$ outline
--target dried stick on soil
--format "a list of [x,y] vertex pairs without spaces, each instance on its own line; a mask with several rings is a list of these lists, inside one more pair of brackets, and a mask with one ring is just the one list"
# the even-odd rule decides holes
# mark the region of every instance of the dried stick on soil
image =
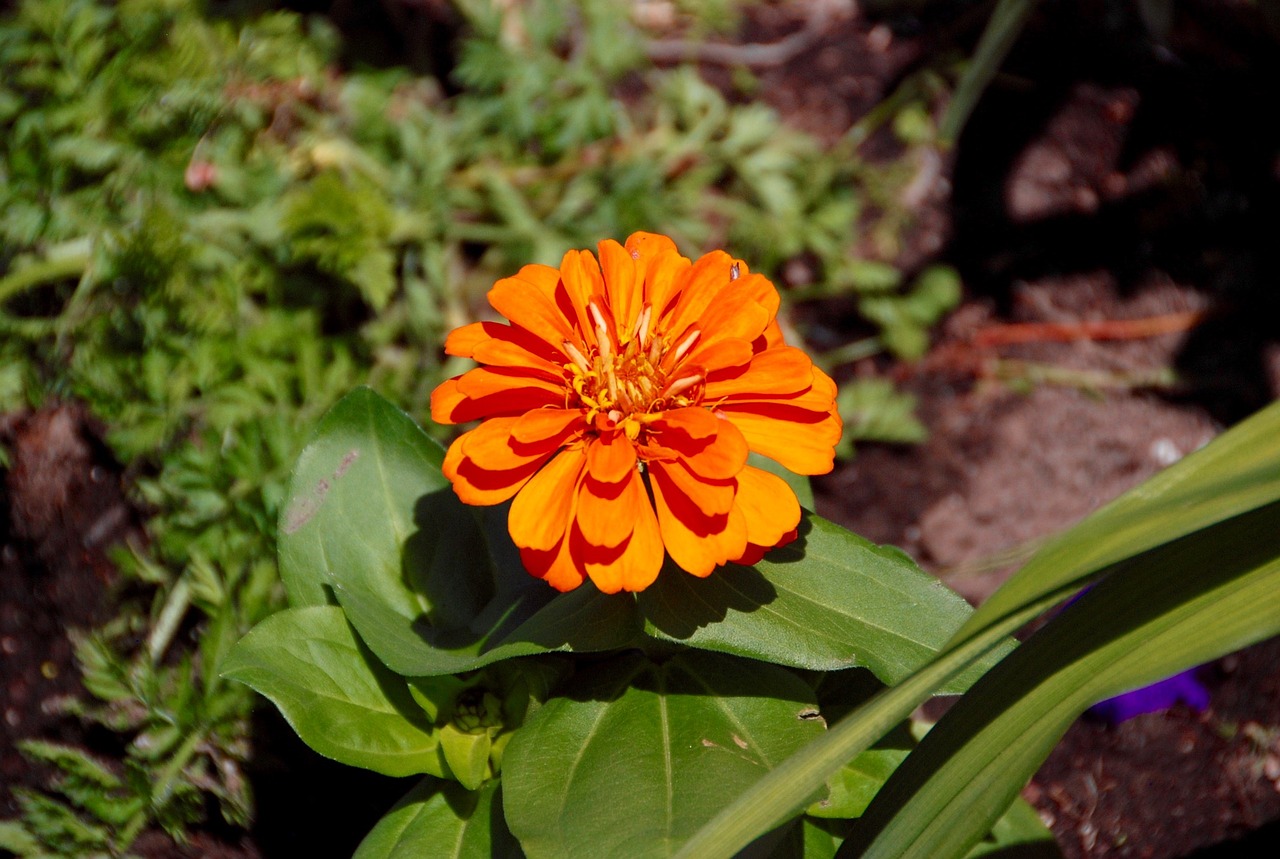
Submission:
[[727,66],[744,66],[754,68],[772,68],[782,65],[810,48],[826,30],[844,4],[824,0],[814,3],[802,29],[776,42],[737,44],[712,43],[681,39],[657,39],[648,41],[645,46],[646,55],[654,62],[696,62]]
[[972,338],[972,345],[977,348],[991,348],[999,346],[1035,342],[1070,342],[1078,340],[1117,340],[1146,338],[1163,334],[1185,332],[1195,327],[1208,317],[1208,311],[1195,310],[1129,320],[1094,320],[1070,322],[1049,322],[998,324],[978,330]]

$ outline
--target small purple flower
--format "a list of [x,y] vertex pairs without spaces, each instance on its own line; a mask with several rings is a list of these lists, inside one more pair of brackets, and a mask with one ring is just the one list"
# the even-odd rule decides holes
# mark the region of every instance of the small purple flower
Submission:
[[1142,714],[1166,710],[1181,702],[1196,712],[1201,712],[1209,706],[1210,698],[1209,691],[1196,676],[1199,669],[1193,668],[1156,683],[1100,702],[1089,709],[1088,714],[1111,724],[1115,725]]

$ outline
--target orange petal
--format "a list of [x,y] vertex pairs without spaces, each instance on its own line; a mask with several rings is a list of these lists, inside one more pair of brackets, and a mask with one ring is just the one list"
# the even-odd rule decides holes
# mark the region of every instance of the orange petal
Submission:
[[553,408],[532,409],[519,416],[511,431],[512,438],[520,445],[539,445],[555,440],[558,445],[576,428],[585,428],[585,419],[581,409]]
[[637,233],[628,238],[625,247],[637,262],[638,277],[643,280],[643,301],[652,305],[655,321],[664,317],[677,297],[683,273],[692,265],[688,259],[680,255],[673,242],[665,236],[647,233]]
[[550,456],[550,451],[544,457],[524,462],[507,469],[497,469],[485,467],[466,455],[463,443],[465,436],[455,441],[448,450],[441,470],[452,484],[455,492],[463,503],[475,506],[486,506],[500,503],[507,500],[517,493],[536,472],[545,458]]
[[741,293],[733,282],[713,297],[706,308],[699,316],[698,323],[705,336],[712,341],[721,337],[730,337],[743,339],[749,342],[761,335],[774,316],[757,301]]
[[453,330],[446,339],[445,346],[446,354],[463,357],[472,357],[476,345],[486,340],[491,336],[485,329],[485,322],[475,322]]
[[[741,339],[712,339],[706,342],[700,340],[680,364],[707,368],[708,373],[732,368],[745,367],[751,360],[754,355],[751,342]],[[680,374],[677,368],[676,375]]]
[[[654,421],[650,428],[650,433],[657,436],[660,444],[676,451],[689,469],[698,476],[713,479],[725,479],[734,477],[746,463],[749,450],[747,442],[743,435],[732,422],[712,415],[715,422],[716,434],[709,439],[691,439],[669,431],[669,427],[664,420]],[[668,415],[689,410],[681,409],[666,413]]]
[[705,408],[691,406],[667,410],[649,425],[649,434],[658,437],[662,445],[683,451],[700,449],[719,432],[720,427],[714,415]]
[[569,322],[551,295],[544,292],[542,286],[518,275],[497,281],[487,295],[490,305],[508,319],[555,349],[560,349],[565,340],[575,340]]
[[667,463],[655,464],[655,468],[662,468],[664,475],[708,517],[727,514],[733,505],[737,489],[736,478],[728,478],[715,480],[701,477],[691,471],[681,458]]
[[481,326],[488,338],[478,342],[472,347],[470,356],[480,363],[500,366],[535,367],[557,378],[564,378],[563,366],[569,360],[562,348],[553,348],[523,328],[494,322],[482,322]]
[[617,483],[627,476],[629,472],[634,472],[637,458],[634,445],[621,430],[602,434],[589,441],[587,449],[588,469],[594,479],[607,483]]
[[642,591],[655,581],[662,567],[665,556],[665,548],[662,541],[660,528],[654,511],[646,496],[635,520],[633,532],[619,566],[619,576],[623,590],[634,592]]
[[585,463],[585,456],[581,447],[565,449],[552,458],[516,495],[508,515],[508,531],[514,543],[520,548],[547,551],[555,548],[563,538],[569,525],[573,520],[576,491]]
[[562,259],[560,268],[561,280],[556,295],[557,303],[565,317],[573,321],[581,339],[588,344],[596,344],[594,324],[587,310],[588,304],[594,296],[604,296],[604,280],[597,262],[589,251],[568,250]]
[[746,525],[748,542],[762,546],[775,546],[785,534],[794,530],[798,524],[801,513],[799,504],[794,493],[784,480],[776,475],[752,466],[746,466],[737,476],[738,489],[735,504],[743,513]]
[[727,405],[721,408],[729,420],[740,430],[750,449],[774,460],[795,473],[808,475],[828,473],[833,467],[834,447],[842,431],[840,419],[832,413],[817,413],[785,405],[763,404],[735,405],[731,408]]
[[732,562],[750,567],[762,560],[767,553],[773,549],[787,545],[795,540],[798,536],[798,531],[794,529],[780,537],[778,542],[771,546],[763,546],[749,542],[743,555]]
[[581,585],[585,578],[584,574],[573,558],[569,546],[570,541],[567,534],[555,548],[545,551],[522,548],[520,552],[522,562],[531,575],[543,579],[554,588],[563,592],[571,591]]
[[734,261],[728,254],[717,250],[709,253],[696,260],[688,270],[684,271],[679,279],[680,296],[668,319],[668,330],[678,331],[698,322],[721,290],[731,282],[731,268]]
[[793,394],[811,388],[814,377],[814,365],[806,353],[793,347],[783,347],[767,350],[756,355],[745,368],[709,372],[706,383],[705,396],[708,401],[716,401],[726,397],[741,396],[762,397]]
[[600,482],[588,477],[580,483],[578,490],[576,521],[584,539],[593,546],[610,548],[620,546],[632,532],[636,518],[644,507],[649,507],[649,501],[639,472],[632,470],[630,479],[611,484]]
[[621,341],[629,340],[643,300],[642,290],[643,282],[637,275],[637,262],[623,246],[612,240],[604,240],[599,243],[598,248],[605,289]]
[[650,471],[655,508],[663,542],[668,553],[681,568],[697,577],[705,577],[730,558],[742,556],[746,546],[746,527],[741,513],[734,517],[733,512],[718,516],[707,516],[671,479],[664,466],[654,466]]
[[474,460],[480,467],[496,470],[507,470],[519,468],[534,460],[544,461],[561,445],[558,439],[546,440],[536,445],[525,445],[512,438],[512,432],[522,418],[501,417],[488,419],[474,429],[463,434],[455,443],[460,445],[463,454],[467,459]]
[[604,593],[616,593],[622,590],[633,591],[643,590],[655,580],[662,566],[664,551],[657,520],[647,501],[638,509],[634,522],[635,528],[630,538],[616,548],[599,547],[588,544],[579,530],[575,529],[570,538],[571,549],[595,585]]
[[492,367],[482,366],[469,371],[461,376],[458,381],[458,389],[466,396],[477,399],[497,394],[504,394],[523,389],[534,389],[550,395],[553,401],[563,399],[565,395],[565,385],[559,380],[553,381],[520,367]]
[[431,416],[433,421],[440,424],[462,423],[474,418],[456,417],[456,413],[460,406],[467,402],[467,397],[458,390],[458,377],[454,377],[443,382],[434,389],[431,395]]

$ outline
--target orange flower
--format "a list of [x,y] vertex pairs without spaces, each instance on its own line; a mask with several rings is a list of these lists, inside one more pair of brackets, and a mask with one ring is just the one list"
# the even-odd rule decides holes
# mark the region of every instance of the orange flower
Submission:
[[532,264],[494,285],[487,299],[511,324],[479,322],[455,330],[445,343],[448,354],[472,358],[482,366],[442,383],[432,394],[432,418],[440,423],[484,422],[452,442],[443,469],[463,503],[486,506],[512,499],[508,529],[529,571],[561,591],[572,590],[588,576],[602,592],[640,591],[654,582],[667,554],[685,571],[703,578],[725,562],[755,563],[767,549],[793,540],[801,512],[796,497],[780,477],[746,464],[751,449],[802,475],[829,472],[842,425],[834,409],[835,385],[801,350],[786,346],[775,318],[780,297],[769,281],[719,250],[690,263],[665,236],[636,232],[623,246],[609,239],[599,244],[599,263],[589,251],[569,251],[558,269]]

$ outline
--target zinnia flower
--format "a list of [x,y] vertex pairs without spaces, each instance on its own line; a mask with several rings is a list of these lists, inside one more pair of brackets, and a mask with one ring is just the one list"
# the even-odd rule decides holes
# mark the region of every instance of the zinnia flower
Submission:
[[588,576],[605,593],[642,590],[654,582],[667,555],[686,572],[703,578],[724,562],[756,563],[767,549],[794,539],[801,512],[795,495],[781,478],[746,463],[752,449],[803,475],[829,472],[842,427],[834,406],[835,384],[799,349],[787,347],[776,319],[780,298],[770,281],[718,250],[692,263],[665,236],[636,232],[623,246],[609,239],[599,244],[599,263],[589,251],[569,251],[556,269],[532,264],[495,284],[487,299],[511,323],[477,322],[455,330],[445,342],[448,354],[473,358],[481,366],[441,384],[432,394],[432,418],[440,423],[484,422],[452,442],[442,468],[463,503],[489,506],[513,498],[507,526],[528,570],[563,592],[575,588]]

